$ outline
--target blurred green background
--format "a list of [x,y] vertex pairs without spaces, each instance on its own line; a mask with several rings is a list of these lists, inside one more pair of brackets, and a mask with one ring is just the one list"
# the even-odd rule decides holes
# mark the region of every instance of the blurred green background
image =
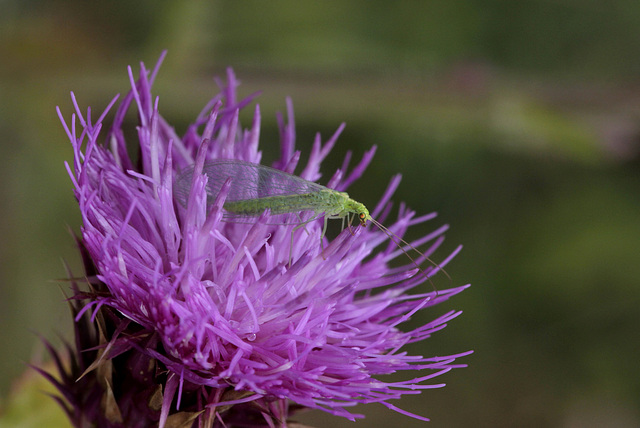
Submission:
[[[71,112],[69,90],[75,91],[81,106],[101,110],[115,93],[127,92],[126,66],[153,65],[163,49],[170,50],[155,86],[162,114],[182,132],[217,89],[212,78],[232,66],[242,83],[241,96],[259,90],[264,123],[261,144],[267,163],[277,156],[275,111],[284,111],[286,95],[294,100],[299,148],[307,155],[316,130],[328,137],[343,120],[348,126],[323,169],[326,180],[350,148],[358,158],[374,143],[380,148],[365,176],[349,190],[352,196],[370,206],[376,203],[391,175],[400,171],[405,178],[395,197],[422,213],[439,211],[437,222],[413,228],[412,237],[422,236],[443,222],[451,225],[441,256],[461,242],[466,248],[447,269],[456,285],[471,282],[474,286],[446,304],[415,317],[412,323],[424,322],[453,308],[465,313],[433,337],[410,350],[433,356],[475,350],[464,362],[470,366],[438,378],[448,386],[393,403],[431,418],[430,427],[640,427],[640,168],[640,3],[634,1],[463,0],[411,2],[205,1],[5,1],[0,2],[0,157],[5,165],[0,171],[0,342],[5,355],[0,361],[0,400],[9,414],[20,406],[10,392],[28,363],[42,360],[41,334],[59,344],[58,335],[68,337],[72,323],[56,278],[64,277],[63,259],[79,274],[80,265],[68,227],[77,232],[81,220],[62,161],[71,160],[71,150],[53,109],[58,105],[68,118]],[[297,419],[318,427],[382,427],[397,423],[408,428],[428,425],[374,405],[358,408],[368,419],[354,423],[313,411]],[[43,425],[13,422],[11,426],[56,426],[51,420]],[[42,406],[31,417],[51,418]]]

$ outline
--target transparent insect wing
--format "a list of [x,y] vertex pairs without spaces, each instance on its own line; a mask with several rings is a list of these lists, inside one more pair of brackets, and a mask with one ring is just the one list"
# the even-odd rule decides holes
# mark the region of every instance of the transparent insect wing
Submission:
[[296,176],[266,166],[235,160],[218,160],[206,162],[202,171],[208,176],[207,193],[213,196],[217,195],[227,179],[232,178],[231,186],[226,200],[235,201],[281,195],[298,195],[318,192],[326,188],[318,184],[308,181]]
[[[205,163],[203,167],[203,172],[208,178],[206,190],[209,202],[213,202],[227,179],[231,178],[230,189],[226,201],[237,201],[254,199],[271,196],[278,196],[299,195],[319,192],[326,189],[325,187],[290,174],[265,166],[237,160],[213,160]],[[175,180],[174,193],[178,202],[185,206],[188,199],[195,167],[191,166],[182,171]],[[266,224],[299,224],[316,215],[314,211],[300,211],[294,214],[281,214],[273,213]],[[239,223],[255,223],[256,214],[241,214],[226,212],[223,220]]]

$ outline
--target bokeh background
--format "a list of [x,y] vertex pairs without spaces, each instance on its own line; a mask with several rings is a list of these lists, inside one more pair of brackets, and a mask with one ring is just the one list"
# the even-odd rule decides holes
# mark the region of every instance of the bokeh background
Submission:
[[[365,204],[374,205],[392,174],[400,171],[405,178],[395,197],[422,213],[439,211],[438,221],[412,229],[415,238],[446,222],[452,226],[441,255],[462,242],[465,250],[447,267],[456,285],[471,282],[473,286],[447,304],[416,316],[412,323],[422,323],[454,307],[465,313],[432,338],[410,350],[433,356],[472,350],[476,352],[463,360],[470,366],[438,378],[449,385],[394,404],[432,418],[428,425],[374,405],[360,407],[368,418],[355,424],[320,412],[308,413],[297,419],[318,427],[382,427],[399,424],[405,427],[640,427],[640,49],[640,5],[637,1],[497,0],[311,2],[307,1],[111,1],[0,1],[0,291],[0,406],[5,409],[0,426],[58,426],[53,401],[23,402],[11,392],[35,379],[23,376],[27,363],[43,360],[39,335],[59,343],[58,336],[69,337],[72,323],[63,296],[64,261],[77,273],[82,272],[69,230],[78,231],[80,219],[63,163],[72,153],[54,110],[59,105],[68,118],[71,112],[69,90],[76,91],[80,104],[100,111],[115,93],[127,92],[126,66],[153,65],[164,48],[169,51],[155,86],[162,114],[182,132],[217,88],[212,78],[232,66],[242,83],[242,96],[262,89],[263,130],[261,143],[267,161],[275,159],[277,148],[275,112],[284,111],[286,95],[294,101],[299,149],[308,149],[317,130],[327,137],[345,120],[348,126],[324,167],[325,178],[335,170],[348,149],[358,157],[374,143],[379,152],[365,176],[349,192]],[[23,408],[40,424],[16,416]]]

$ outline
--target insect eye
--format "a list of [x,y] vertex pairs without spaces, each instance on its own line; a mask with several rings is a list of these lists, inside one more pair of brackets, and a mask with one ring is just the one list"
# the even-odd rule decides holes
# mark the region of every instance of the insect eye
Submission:
[[364,213],[360,213],[359,216],[360,219],[364,219],[365,218],[365,214]]

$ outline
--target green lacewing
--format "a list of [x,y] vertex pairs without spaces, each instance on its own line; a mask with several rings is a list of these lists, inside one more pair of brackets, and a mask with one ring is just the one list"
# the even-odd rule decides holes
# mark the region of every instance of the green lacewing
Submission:
[[[334,190],[291,174],[266,166],[239,160],[211,160],[204,163],[203,172],[208,178],[206,189],[208,200],[212,203],[226,181],[230,179],[230,187],[223,206],[223,221],[246,223],[254,221],[268,209],[270,217],[267,223],[296,225],[292,232],[292,249],[293,245],[293,233],[310,222],[324,216],[324,225],[321,237],[321,246],[326,232],[328,219],[342,219],[344,228],[345,219],[350,227],[354,218],[364,227],[369,221],[380,229],[395,243],[431,283],[429,276],[421,269],[401,244],[408,247],[440,269],[449,277],[445,271],[410,244],[371,217],[365,205],[350,198],[347,193]],[[194,170],[192,166],[180,172],[175,180],[174,195],[179,204],[186,206],[190,191]]]

